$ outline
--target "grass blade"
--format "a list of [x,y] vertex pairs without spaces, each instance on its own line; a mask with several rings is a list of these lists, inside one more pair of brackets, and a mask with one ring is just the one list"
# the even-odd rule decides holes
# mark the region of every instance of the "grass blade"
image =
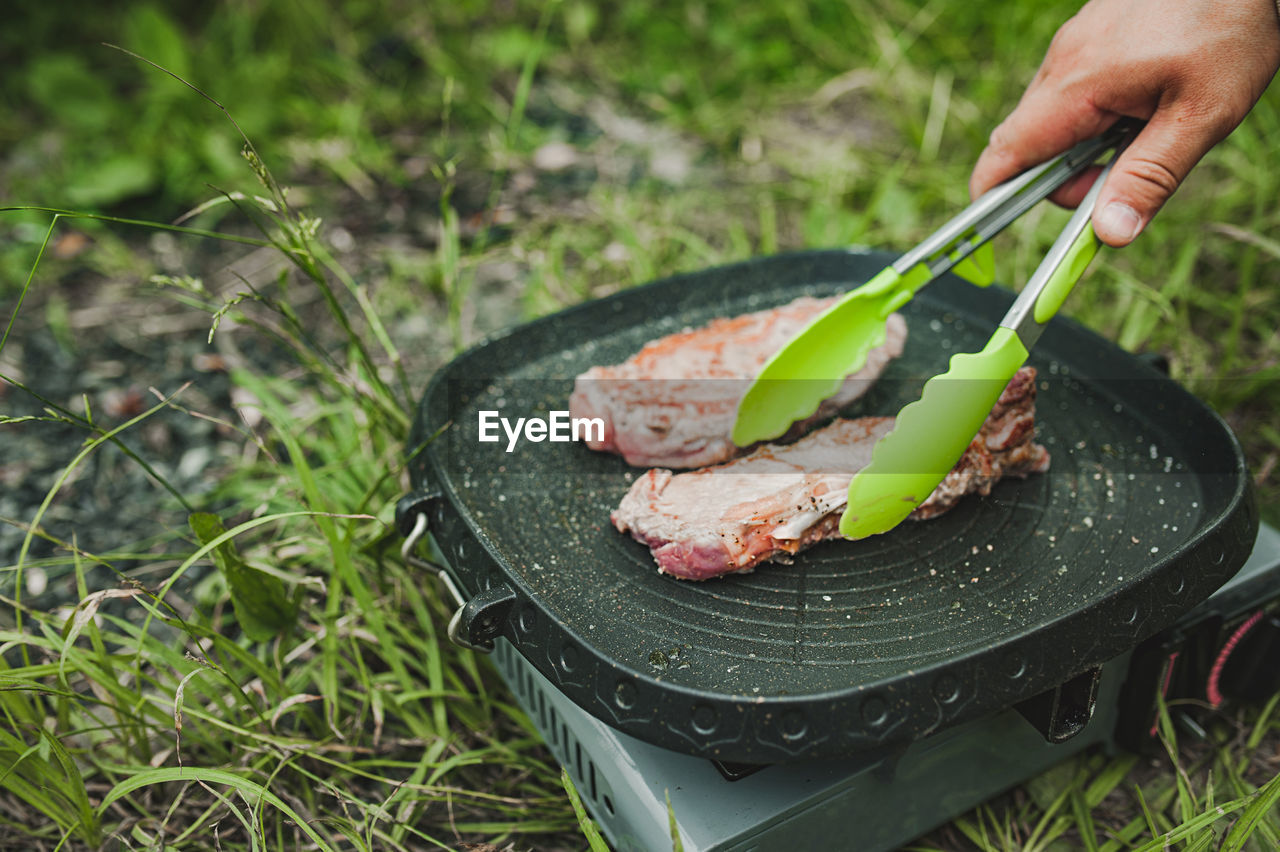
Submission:
[[268,789],[253,780],[225,770],[211,768],[177,767],[145,770],[136,773],[115,785],[104,797],[97,810],[101,816],[112,803],[143,787],[176,782],[191,782],[232,787],[253,802],[269,804],[288,817],[322,852],[336,852],[315,829],[298,815],[295,810]]
[[1249,838],[1264,818],[1280,801],[1280,774],[1251,796],[1251,800],[1224,839],[1221,848],[1222,852],[1240,852]]
[[582,803],[581,799],[566,769],[561,768],[561,781],[577,818],[579,827],[587,841],[591,852],[609,852],[609,847],[595,823],[590,817]]

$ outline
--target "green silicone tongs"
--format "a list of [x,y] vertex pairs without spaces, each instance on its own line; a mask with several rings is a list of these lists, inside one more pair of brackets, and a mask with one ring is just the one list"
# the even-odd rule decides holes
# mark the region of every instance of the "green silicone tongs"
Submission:
[[920,399],[905,406],[898,414],[894,429],[875,445],[871,463],[854,476],[849,487],[848,501],[839,526],[843,536],[855,539],[886,532],[901,522],[934,491],[965,451],[1015,372],[1021,367],[1047,323],[1055,315],[1097,251],[1099,243],[1090,220],[1105,178],[1128,140],[1128,131],[1112,144],[1116,151],[982,351],[954,355],[946,372],[930,379],[925,385]]
[[740,402],[732,438],[740,447],[781,436],[794,422],[814,414],[822,401],[834,395],[846,377],[862,368],[870,350],[884,342],[887,317],[912,298],[915,292],[938,276],[952,270],[978,285],[990,284],[993,277],[989,240],[1076,174],[1091,166],[1103,152],[1116,146],[1133,126],[1122,122],[1097,137],[1081,142],[1063,155],[1031,169],[987,192],[929,237],[820,315],[767,362]]

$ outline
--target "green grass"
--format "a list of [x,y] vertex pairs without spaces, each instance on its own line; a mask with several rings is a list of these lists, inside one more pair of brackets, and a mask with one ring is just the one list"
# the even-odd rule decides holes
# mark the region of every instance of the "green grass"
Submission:
[[[406,420],[429,369],[502,317],[513,322],[664,275],[777,251],[856,244],[905,248],[965,203],[967,171],[1074,4],[933,2],[703,3],[472,2],[399,6],[351,1],[314,16],[300,4],[272,3],[196,12],[176,3],[141,4],[118,16],[87,7],[79,17],[31,6],[0,38],[18,69],[0,83],[13,112],[0,126],[6,212],[0,219],[0,295],[12,308],[0,355],[46,325],[73,349],[77,281],[159,286],[234,341],[228,379],[260,419],[194,408],[177,392],[122,425],[68,400],[44,400],[48,411],[0,431],[73,424],[83,432],[45,504],[56,507],[84,468],[122,447],[150,470],[173,510],[145,542],[97,553],[32,517],[13,519],[27,539],[3,571],[16,590],[0,619],[0,844],[90,849],[116,838],[131,848],[208,849],[215,829],[222,848],[420,849],[456,847],[459,837],[527,848],[600,846],[580,802],[489,665],[442,639],[450,608],[434,584],[401,564],[390,512],[405,483]],[[1237,132],[1210,155],[1142,238],[1128,250],[1103,254],[1067,309],[1124,347],[1168,354],[1176,376],[1217,407],[1239,432],[1255,471],[1266,472],[1280,450],[1274,414],[1280,401],[1280,257],[1274,139],[1280,138],[1280,97],[1271,91]],[[1276,846],[1278,781],[1260,771],[1262,738],[1278,727],[1275,701],[1218,718],[1208,744],[1178,746],[1166,721],[1167,758],[1157,771],[1129,757],[1085,756],[964,817],[920,848],[1037,849],[1264,849]],[[221,461],[212,492],[184,494],[134,436],[173,410],[219,420],[245,451]],[[1047,209],[1026,217],[996,244],[1000,280],[1024,282],[1066,215]],[[30,609],[20,595],[31,570],[73,577],[80,603],[73,611]],[[139,52],[193,81],[226,107],[260,148],[245,165],[240,134],[206,99],[101,41]],[[258,247],[276,253],[283,274],[215,285],[227,263]],[[573,145],[577,163],[560,173],[534,168],[535,152],[552,141]],[[1280,490],[1268,475],[1259,487],[1264,516],[1280,518]],[[190,268],[174,269],[152,237],[172,234]],[[216,513],[228,533],[187,527],[192,510]],[[58,240],[70,232],[90,235],[91,251],[60,254]],[[181,226],[137,227],[141,220],[168,222],[207,201]],[[265,613],[240,610],[255,595],[274,602]],[[59,217],[31,205],[93,211]],[[264,370],[254,352],[270,351],[276,369]],[[295,188],[287,195],[263,163]]]

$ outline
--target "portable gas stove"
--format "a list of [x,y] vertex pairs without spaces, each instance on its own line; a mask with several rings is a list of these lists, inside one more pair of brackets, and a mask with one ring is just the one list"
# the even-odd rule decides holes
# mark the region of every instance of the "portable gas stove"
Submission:
[[[857,837],[858,849],[889,848],[1091,744],[1139,743],[1148,733],[1156,691],[1221,698],[1248,681],[1245,660],[1274,659],[1274,617],[1258,613],[1277,596],[1279,542],[1267,531],[1243,574],[1259,525],[1239,442],[1219,417],[1162,373],[1070,320],[1054,319],[1030,360],[1039,371],[1038,432],[1053,458],[1049,474],[999,483],[989,497],[970,497],[942,517],[858,542],[826,542],[783,564],[700,584],[658,575],[645,548],[613,530],[607,517],[636,474],[620,460],[572,443],[532,442],[513,452],[479,438],[484,411],[543,417],[564,406],[576,375],[594,364],[617,363],[652,338],[711,319],[850,289],[886,265],[890,255],[831,251],[778,256],[655,282],[531,323],[469,350],[435,376],[419,405],[408,453],[412,489],[396,512],[410,559],[437,568],[458,606],[448,631],[454,642],[495,653],[496,661],[616,846],[668,849],[666,793],[689,848],[780,848],[808,840]],[[848,415],[898,411],[952,353],[980,347],[1014,295],[943,276],[904,308],[910,333],[903,353]],[[431,558],[417,544],[429,530]]]
[[[754,767],[726,765],[656,747],[610,728],[571,702],[505,642],[498,643],[492,659],[560,763],[568,770],[585,804],[616,850],[672,849],[670,814],[674,815],[684,850],[790,850],[810,848],[854,848],[868,852],[894,849],[1091,746],[1140,750],[1153,736],[1157,692],[1163,687],[1166,700],[1197,699],[1204,703],[1265,697],[1280,687],[1280,532],[1264,525],[1248,563],[1225,586],[1172,627],[1103,666],[1096,682],[1096,710],[1088,707],[1092,685],[1081,682],[1058,696],[1074,703],[1069,711],[1093,716],[1076,735],[1061,743],[1049,743],[1026,706],[969,722],[888,753],[874,752],[845,759]],[[1187,733],[1204,735],[1194,709],[1176,705],[1171,712]]]

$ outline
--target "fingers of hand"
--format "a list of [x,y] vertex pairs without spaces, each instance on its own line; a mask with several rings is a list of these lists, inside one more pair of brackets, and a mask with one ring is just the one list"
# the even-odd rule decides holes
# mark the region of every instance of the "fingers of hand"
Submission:
[[1101,166],[1093,166],[1064,182],[1049,198],[1053,203],[1067,208],[1076,208],[1092,186],[1101,170]]
[[1013,112],[993,131],[971,174],[970,193],[974,197],[1024,170],[1066,150],[1076,143],[1101,131],[1115,120],[1115,116],[1098,110],[1082,95],[1075,79],[1077,69],[1089,66],[1078,54],[1091,43],[1079,36],[1079,16],[1064,23],[1057,31],[1042,63]]
[[1059,93],[1042,86],[1029,90],[1021,103],[992,133],[987,147],[980,156],[970,179],[970,195],[975,197],[1001,182],[1068,149],[1078,142],[1098,134],[1115,121],[1116,115],[1101,112],[1084,102],[1066,103]]
[[1116,247],[1126,245],[1133,240],[1176,190],[1192,168],[1231,128],[1224,129],[1221,122],[1190,117],[1186,111],[1172,107],[1158,112],[1120,157],[1101,192],[1093,219],[1094,230],[1103,242]]

